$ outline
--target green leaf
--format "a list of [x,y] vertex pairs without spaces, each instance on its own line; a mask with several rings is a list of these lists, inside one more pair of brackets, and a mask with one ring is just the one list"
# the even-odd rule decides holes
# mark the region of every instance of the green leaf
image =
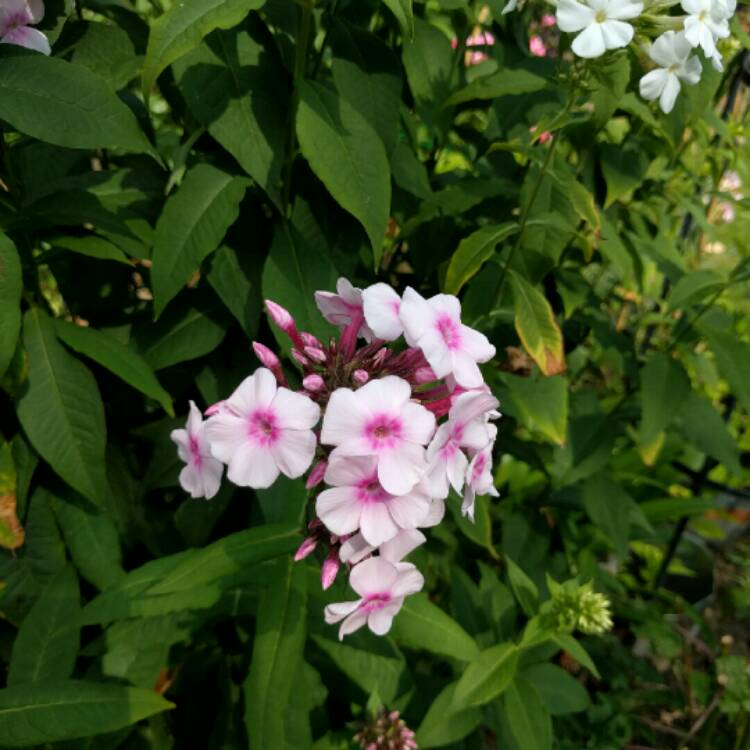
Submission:
[[193,305],[181,307],[172,306],[156,323],[138,328],[132,344],[153,370],[159,370],[186,361],[194,359],[210,352],[222,341],[227,331],[225,316],[219,305],[197,301]]
[[437,117],[450,92],[450,83],[453,72],[453,62],[455,54],[451,47],[449,39],[439,29],[423,20],[416,17],[413,39],[403,44],[403,60],[410,88],[418,105],[428,117]]
[[0,732],[4,747],[13,748],[81,738],[111,732],[135,723],[147,717],[171,708],[172,704],[152,690],[146,690],[93,681],[67,680],[69,681],[44,682],[20,685],[0,690]]
[[494,254],[498,244],[518,231],[518,225],[512,222],[502,224],[483,227],[477,230],[460,242],[456,251],[452,256],[447,269],[444,286],[446,293],[456,295],[466,283],[478,273],[485,262],[489,260]]
[[454,697],[454,705],[462,707],[475,706],[480,706],[490,702],[503,693],[515,679],[520,652],[513,643],[503,643],[491,647],[482,651],[476,659],[468,665],[456,686]]
[[603,128],[610,119],[621,102],[627,90],[630,79],[630,65],[628,56],[625,52],[613,54],[597,60],[595,64],[591,66],[593,89],[591,93],[591,99],[594,109],[594,124],[597,129]]
[[481,716],[479,709],[473,707],[467,708],[456,705],[455,692],[458,683],[454,682],[447,685],[438,695],[430,706],[416,734],[416,741],[420,748],[427,748],[443,746],[461,740],[473,731],[480,724]]
[[8,237],[0,232],[0,378],[1,380],[15,352],[21,328],[21,317],[20,304],[23,286],[20,260],[14,245]]
[[552,716],[566,715],[583,711],[587,709],[591,703],[588,693],[581,683],[568,672],[554,664],[548,663],[539,663],[525,668],[522,673],[522,677],[534,687]]
[[415,196],[426,201],[432,200],[433,194],[428,173],[426,167],[417,157],[410,146],[403,142],[399,142],[391,155],[391,168],[393,179],[398,186]]
[[142,393],[159,402],[170,416],[174,416],[171,398],[158,381],[152,370],[142,357],[107,333],[88,327],[83,327],[60,320],[55,320],[55,329],[58,336],[65,344],[78,353],[90,358]]
[[[306,633],[306,595],[304,567],[288,557],[277,561],[269,576],[269,584],[260,604],[249,676],[244,684],[245,704],[245,721],[251,745],[258,748],[287,748],[287,713],[279,708],[287,705],[298,686],[298,671],[301,666]],[[309,725],[307,731],[309,748],[311,742]]]
[[251,10],[256,10],[265,4],[265,0],[181,0],[152,22],[143,70],[142,84],[144,95],[147,100],[160,73],[172,63],[198,46],[203,38],[216,29],[228,29],[240,23]]
[[52,496],[51,504],[64,538],[67,549],[81,576],[101,591],[113,585],[125,575],[122,566],[122,558],[118,531],[112,518],[107,512],[90,504],[83,498],[69,494],[62,497]]
[[52,320],[37,308],[32,308],[24,315],[23,338],[29,361],[29,375],[28,386],[19,399],[17,409],[18,417],[33,447],[67,483],[97,505],[102,503],[107,491],[104,455],[106,432],[103,407],[95,379],[87,368],[67,352],[57,340]]
[[286,99],[278,94],[288,86],[283,70],[283,65],[275,51],[275,44],[261,22],[251,16],[242,26],[232,29],[214,31],[194,50],[175,63],[174,68],[178,86],[195,118],[207,128],[212,137],[228,151],[245,171],[263,188],[277,206],[281,201],[281,177],[287,134],[287,114]]
[[639,186],[644,181],[648,167],[648,160],[642,148],[634,144],[617,145],[608,143],[599,144],[602,171],[607,185],[607,195],[605,203],[605,209],[618,200],[624,198]]
[[[333,328],[322,318],[314,300],[314,291],[319,290],[334,290],[338,273],[327,256],[326,248],[315,245],[299,231],[293,219],[292,223],[283,223],[276,228],[272,245],[263,270],[262,288],[264,298],[271,299],[286,308],[294,317],[299,330],[309,331],[325,342],[330,336]],[[289,347],[288,338],[273,329],[282,346]],[[315,257],[315,263],[308,262],[310,257]]]
[[688,442],[705,454],[714,458],[724,465],[732,473],[738,475],[742,474],[738,444],[729,431],[726,424],[719,413],[708,399],[692,391],[681,405],[677,418],[677,425],[679,430]]
[[539,606],[539,594],[536,585],[520,567],[506,554],[505,557],[509,582],[516,599],[527,616],[531,617],[537,613]]
[[568,419],[568,382],[563,376],[530,378],[508,375],[503,379],[507,388],[506,397],[503,401],[504,409],[528,429],[537,431],[559,445],[563,445],[566,439]]
[[698,270],[686,274],[675,284],[669,296],[669,310],[681,310],[700,301],[724,288],[726,284],[722,278],[716,272],[709,270]]
[[373,34],[343,22],[336,22],[333,28],[333,42],[334,55],[331,66],[334,83],[339,93],[370,123],[382,140],[387,154],[391,155],[397,143],[402,85],[399,63],[388,46]]
[[673,497],[647,501],[638,504],[646,520],[653,524],[674,521],[684,516],[702,515],[708,511],[717,509],[719,504],[714,500],[706,500],[688,497]]
[[178,192],[168,199],[157,224],[153,250],[151,276],[154,294],[155,317],[159,316],[169,302],[180,290],[206,257],[216,250],[227,231],[239,215],[239,207],[248,184],[245,179],[235,177],[208,164],[198,164],[188,172]]
[[454,94],[447,100],[446,104],[455,105],[478,99],[483,100],[489,100],[504,96],[512,96],[533,93],[543,90],[549,86],[548,81],[542,77],[524,69],[509,69],[505,68],[494,73],[476,78],[470,84]]
[[80,596],[78,582],[74,569],[66,565],[48,583],[24,620],[13,645],[13,651],[8,673],[8,687],[27,683],[50,682],[68,679],[72,674],[79,646],[80,626],[77,622]]
[[573,658],[580,664],[589,670],[597,679],[601,679],[601,676],[593,661],[586,650],[583,647],[572,635],[566,634],[555,635],[553,640],[560,648]]
[[0,54],[0,63],[3,73],[0,83],[0,117],[22,133],[58,146],[84,149],[117,147],[132,151],[153,153],[153,149],[140,129],[133,113],[111,90],[105,81],[87,69],[58,58],[6,48]]
[[633,258],[621,239],[614,224],[608,219],[604,213],[600,213],[601,227],[601,234],[600,238],[599,249],[604,258],[614,265],[619,273],[621,278],[627,280],[632,279],[634,275],[634,265]]
[[383,0],[383,2],[391,11],[399,23],[405,37],[409,39],[413,38],[414,34],[414,17],[412,4],[412,0]]
[[257,333],[261,307],[260,286],[261,270],[254,254],[250,248],[245,248],[242,252],[223,244],[211,257],[206,279],[224,304],[234,316],[248,337],[254,338]]
[[515,682],[506,690],[504,697],[504,706],[510,728],[514,738],[523,750],[552,750],[552,727],[550,714],[536,689],[527,681],[518,677]]
[[346,100],[317,83],[300,82],[298,88],[300,98],[296,121],[296,128],[301,152],[336,201],[362,223],[371,243],[376,267],[379,266],[391,202],[390,168],[383,143],[369,122]]
[[53,247],[61,248],[81,255],[101,260],[111,260],[128,266],[132,265],[127,255],[116,245],[105,238],[92,234],[85,236],[61,236],[52,238],[48,240]]
[[457,622],[441,609],[430,601],[426,594],[420,593],[407,598],[397,618],[394,619],[391,635],[396,642],[405,646],[464,661],[473,661],[477,656],[479,651],[475,641]]
[[513,292],[516,331],[525,349],[537,364],[544,375],[558,375],[566,370],[562,334],[554,314],[544,295],[511,269],[509,275]]
[[704,324],[700,328],[716,358],[719,369],[723,377],[727,380],[746,412],[750,413],[750,379],[747,375],[750,371],[750,344],[739,339],[735,334]]
[[641,395],[642,413],[639,436],[639,440],[642,445],[648,445],[658,437],[660,433],[669,426],[690,393],[690,382],[683,368],[675,359],[664,353],[658,353],[650,358],[641,370]]
[[583,505],[588,515],[592,521],[612,542],[618,557],[624,559],[627,554],[630,528],[631,524],[630,520],[633,509],[637,507],[635,502],[629,494],[617,484],[603,474],[598,474],[587,479],[583,487]]

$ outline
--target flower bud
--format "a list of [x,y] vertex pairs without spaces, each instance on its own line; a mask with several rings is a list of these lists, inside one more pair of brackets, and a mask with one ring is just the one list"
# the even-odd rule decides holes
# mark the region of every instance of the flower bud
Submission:
[[293,348],[290,353],[292,358],[303,368],[309,366],[310,362],[297,348]]
[[354,371],[352,377],[353,381],[358,384],[361,385],[365,384],[369,379],[369,374],[366,370],[358,369]]
[[319,363],[323,363],[327,361],[327,356],[326,352],[322,349],[317,347],[309,346],[305,346],[304,349],[305,354],[312,360]]
[[317,545],[317,539],[313,537],[307,537],[302,543],[295,554],[294,559],[296,561],[302,560],[309,556],[315,549]]
[[287,382],[283,372],[279,358],[266,346],[258,342],[252,342],[252,347],[256,355],[262,364],[270,370],[276,378],[280,385],[286,386]]
[[323,345],[314,335],[304,331],[299,333],[302,340],[306,346],[312,346],[318,348],[323,349]]
[[336,550],[332,550],[326,558],[321,569],[321,583],[323,590],[327,590],[334,582],[340,567],[340,562],[338,557],[338,553]]
[[304,343],[296,327],[295,321],[289,312],[284,308],[271,300],[265,300],[266,310],[273,323],[285,333],[292,341],[297,346],[301,348],[304,347]]
[[319,374],[310,374],[303,378],[302,382],[305,389],[306,390],[313,393],[319,392],[325,388],[325,381]]
[[380,367],[386,360],[390,353],[387,348],[383,347],[377,351],[373,357],[372,362],[372,366],[375,368]]

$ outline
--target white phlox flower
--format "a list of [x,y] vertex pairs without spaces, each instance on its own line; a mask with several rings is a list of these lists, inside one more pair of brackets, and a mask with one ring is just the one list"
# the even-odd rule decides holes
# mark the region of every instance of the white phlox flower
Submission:
[[716,40],[729,37],[730,33],[728,21],[734,13],[736,6],[735,0],[682,0],[682,8],[688,15],[684,21],[685,37],[692,47],[701,47],[707,57],[713,59],[719,54],[716,45]]
[[683,32],[667,31],[657,38],[649,50],[649,56],[659,67],[651,71],[641,78],[639,86],[642,97],[648,100],[659,100],[660,107],[664,113],[668,113],[673,109],[676,98],[681,88],[681,81],[693,85],[700,80],[702,69],[701,63],[697,57],[691,55],[692,47]]
[[558,27],[565,32],[580,32],[573,41],[571,47],[573,52],[579,57],[588,58],[598,57],[608,50],[626,47],[632,40],[634,33],[633,26],[625,21],[639,16],[643,10],[643,3],[629,0],[588,0],[584,3],[573,0],[560,0],[556,14]]

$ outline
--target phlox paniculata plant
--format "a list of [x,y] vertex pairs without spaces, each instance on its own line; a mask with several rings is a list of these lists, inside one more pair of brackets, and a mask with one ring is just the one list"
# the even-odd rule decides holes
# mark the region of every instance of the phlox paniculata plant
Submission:
[[46,36],[34,26],[42,21],[46,12],[42,0],[0,0],[0,43],[16,45],[37,51],[47,55],[51,53],[50,43]]
[[293,390],[276,354],[256,341],[253,348],[263,366],[247,377],[228,398],[206,409],[205,420],[192,401],[186,427],[171,433],[185,466],[180,473],[181,486],[194,497],[212,498],[218,491],[225,466],[229,482],[254,489],[269,488],[281,474],[294,480],[308,473],[305,486],[312,492],[310,531],[296,554],[297,561],[322,550],[321,584],[328,589],[343,566],[349,570],[349,582],[358,598],[326,607],[325,621],[340,624],[339,638],[366,625],[376,634],[386,634],[406,597],[423,589],[423,574],[403,558],[427,540],[420,530],[441,522],[451,487],[462,499],[461,512],[473,520],[476,496],[493,495],[492,453],[497,433],[498,402],[485,383],[478,365],[494,358],[495,350],[484,335],[462,323],[459,299],[442,293],[426,299],[410,287],[400,296],[388,285],[380,282],[361,291],[341,277],[334,292],[318,291],[314,298],[324,318],[340,329],[340,337],[326,344],[298,327],[290,313],[272,300],[265,303],[271,320],[292,342],[291,357],[300,369],[301,389]]
[[[736,0],[647,0],[643,2],[632,0],[561,0],[552,4],[556,6],[555,23],[561,31],[572,35],[571,50],[575,56],[585,59],[599,58],[609,51],[636,45],[639,51],[646,54],[654,68],[640,78],[639,89],[642,98],[651,101],[658,100],[660,108],[666,113],[671,112],[683,84],[693,85],[699,82],[702,74],[702,64],[696,53],[701,52],[719,72],[723,70],[723,58],[718,44],[730,37],[730,22],[736,11]],[[554,50],[545,46],[540,35],[534,34],[530,40],[530,50],[535,56],[554,55]],[[504,8],[504,13],[510,13],[521,3],[511,0]]]

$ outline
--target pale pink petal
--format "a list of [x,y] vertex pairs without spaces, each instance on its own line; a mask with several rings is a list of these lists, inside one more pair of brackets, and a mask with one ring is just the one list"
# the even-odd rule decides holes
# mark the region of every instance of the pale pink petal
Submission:
[[339,640],[343,640],[344,636],[356,631],[366,624],[368,615],[365,611],[360,609],[349,615],[342,623],[339,629]]
[[[360,532],[348,538],[341,546],[339,552],[339,557],[341,561],[353,565],[361,561],[375,550],[373,546],[368,544]],[[388,542],[384,547],[392,542]]]
[[430,510],[427,516],[423,521],[421,525],[422,528],[430,528],[439,525],[443,520],[445,513],[445,503],[443,499],[439,498],[434,498],[432,501]]
[[399,377],[391,375],[370,381],[356,391],[356,395],[359,401],[371,414],[388,413],[398,413],[411,397],[411,387],[407,381]]
[[282,429],[276,442],[270,445],[270,452],[278,467],[284,475],[292,479],[300,477],[311,466],[315,453],[317,442],[315,435],[311,430],[302,430]]
[[434,414],[423,406],[410,402],[404,405],[401,411],[401,417],[403,424],[402,435],[403,439],[412,442],[422,445],[426,445],[431,439],[435,431],[436,422]]
[[211,458],[203,458],[203,486],[204,490],[203,495],[207,500],[213,498],[219,491],[224,468],[222,463],[215,459]]
[[475,505],[475,500],[476,494],[468,483],[465,488],[463,500],[461,508],[462,515],[469,518],[474,523]]
[[217,459],[228,464],[239,448],[248,443],[247,424],[245,419],[226,413],[220,413],[208,419],[205,426],[205,433],[210,445],[211,454]]
[[430,328],[421,336],[418,343],[427,361],[437,377],[442,378],[452,372],[453,362],[451,351],[439,331],[435,328]]
[[393,563],[399,562],[415,549],[426,541],[426,536],[416,529],[402,529],[395,537],[381,545],[379,553],[381,557]]
[[202,431],[203,423],[203,418],[201,412],[192,400],[189,403],[189,413],[186,427],[187,431],[190,435],[196,435]]
[[372,502],[361,506],[360,525],[360,531],[367,542],[376,547],[394,537],[400,528],[394,521],[386,503]]
[[485,335],[468,326],[461,325],[460,331],[461,343],[461,349],[478,362],[483,363],[489,361],[495,357],[496,353],[496,349],[489,341]]
[[450,411],[450,419],[456,421],[467,424],[491,411],[495,410],[499,405],[498,401],[489,391],[470,391],[461,394],[457,397]]
[[246,486],[256,489],[262,489],[270,487],[278,477],[279,470],[270,452],[266,447],[258,446],[245,442],[235,451],[229,462],[227,474],[228,479],[238,486]]
[[282,428],[289,428],[297,430],[309,430],[316,425],[320,417],[320,407],[307,396],[303,394],[294,392],[286,388],[280,387],[273,400],[271,407],[277,419],[278,426]]
[[428,514],[430,509],[431,503],[429,498],[425,495],[419,494],[416,491],[404,496],[393,496],[386,504],[391,516],[400,529],[415,529],[419,527]]
[[446,475],[451,485],[458,494],[463,488],[466,471],[469,463],[465,454],[461,451],[457,449],[448,459],[446,463]]
[[362,507],[357,500],[355,492],[351,488],[342,487],[332,488],[321,492],[316,501],[316,513],[330,531],[338,535],[343,535],[356,532],[360,525],[360,518]]
[[478,419],[465,425],[463,431],[460,444],[462,447],[474,450],[481,450],[493,437],[490,428],[494,425],[489,425]]
[[5,35],[10,27],[18,25],[19,21],[23,25],[27,25],[34,22],[30,8],[25,0],[3,0],[0,3],[0,36]]
[[259,408],[264,408],[270,405],[277,391],[277,382],[275,376],[266,368],[258,368],[253,375],[246,377],[227,400],[227,405],[238,414],[246,415]]
[[479,368],[475,360],[465,353],[459,351],[453,353],[452,360],[452,370],[457,383],[465,388],[476,388],[480,386],[484,383],[483,377]]
[[27,0],[28,7],[30,14],[30,20],[32,24],[37,25],[43,20],[45,13],[45,8],[43,0]]
[[399,570],[397,579],[391,588],[391,594],[395,597],[402,597],[413,594],[421,590],[424,585],[424,578],[414,565],[403,563],[399,566]]
[[333,392],[328,403],[324,416],[321,433],[321,443],[328,445],[339,445],[353,439],[361,436],[364,426],[369,415],[353,391],[346,388],[339,388]]
[[333,624],[341,620],[356,610],[363,601],[361,599],[354,601],[330,604],[325,607],[324,614],[325,622],[328,624]]
[[460,301],[454,295],[438,294],[432,297],[427,301],[433,312],[433,317],[443,316],[447,316],[456,323],[460,323],[461,311]]
[[185,462],[189,462],[191,457],[189,446],[190,439],[187,430],[183,429],[176,429],[170,432],[170,438],[177,446],[179,459]]
[[351,321],[352,313],[351,307],[347,304],[335,293],[323,291],[316,291],[314,295],[315,301],[318,308],[325,319],[334,325],[342,327],[347,325]]
[[349,582],[352,588],[362,597],[375,594],[386,593],[390,591],[398,576],[398,572],[394,565],[383,559],[376,557],[372,557],[360,563],[352,568]]
[[34,50],[46,55],[51,55],[51,47],[48,39],[43,33],[34,28],[27,26],[21,26],[10,30],[1,38],[0,43],[7,43]]
[[392,287],[382,282],[366,288],[362,293],[363,305],[365,320],[376,337],[388,341],[396,340],[403,332],[403,326],[399,317],[401,299]]
[[447,498],[449,493],[449,487],[445,462],[438,455],[430,464],[425,478],[431,498]]
[[408,286],[403,295],[399,312],[399,317],[402,324],[407,342],[410,346],[414,346],[416,342],[427,330],[433,322],[434,316],[428,303],[417,291]]
[[179,481],[182,488],[185,492],[189,493],[191,497],[196,498],[203,497],[204,491],[202,477],[200,471],[191,464],[187,464],[180,472],[179,477]]
[[330,485],[338,487],[351,487],[356,485],[361,481],[370,477],[375,473],[378,459],[368,456],[366,457],[336,457],[329,462],[325,475],[325,482]]
[[412,443],[402,443],[398,448],[381,454],[378,463],[378,475],[380,483],[387,492],[394,495],[402,495],[408,493],[423,476],[427,468],[424,449]]
[[447,422],[438,426],[437,430],[428,446],[426,455],[429,462],[431,462],[438,454],[442,448],[446,445],[450,438],[451,434],[451,424]]
[[370,630],[377,635],[385,635],[391,628],[393,619],[400,609],[403,603],[403,598],[390,603],[381,609],[370,613],[367,619],[367,623]]

